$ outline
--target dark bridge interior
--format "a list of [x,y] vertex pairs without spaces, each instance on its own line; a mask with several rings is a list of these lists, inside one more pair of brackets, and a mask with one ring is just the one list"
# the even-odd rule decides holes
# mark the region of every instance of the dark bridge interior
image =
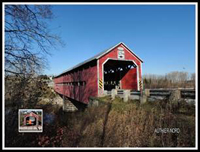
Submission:
[[32,126],[36,125],[36,118],[31,116],[30,116],[26,118],[26,122],[27,121],[31,120],[31,124],[27,123],[27,125],[32,125]]
[[104,65],[104,90],[111,90],[116,88],[120,89],[124,89],[122,87],[122,79],[130,69],[136,68],[136,66],[133,62],[129,61],[110,60],[108,60]]

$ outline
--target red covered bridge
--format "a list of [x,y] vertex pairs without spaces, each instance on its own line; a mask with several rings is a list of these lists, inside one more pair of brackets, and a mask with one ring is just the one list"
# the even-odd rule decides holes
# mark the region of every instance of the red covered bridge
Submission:
[[140,85],[142,78],[142,63],[144,62],[123,43],[122,42],[118,44],[79,64],[58,75],[54,79],[55,87],[55,91],[60,94],[72,99],[79,101],[83,103],[88,104],[89,100],[89,97],[95,97],[103,95],[104,90],[109,90],[118,88],[118,89],[141,90]]

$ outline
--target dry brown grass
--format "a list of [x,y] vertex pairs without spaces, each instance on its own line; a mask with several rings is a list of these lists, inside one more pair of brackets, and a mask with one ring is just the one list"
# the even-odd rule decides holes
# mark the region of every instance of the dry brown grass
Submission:
[[[194,109],[191,105],[187,105],[182,103],[178,106],[176,111],[170,111],[168,107],[168,103],[154,102],[156,103],[147,103],[143,105],[140,105],[136,102],[131,101],[128,103],[124,103],[121,99],[117,99],[112,102],[110,111],[106,114],[108,107],[107,103],[102,106],[89,108],[79,117],[74,117],[69,121],[73,122],[72,124],[73,132],[79,132],[79,140],[76,140],[75,144],[69,144],[66,141],[63,146],[88,147],[191,147],[195,146],[195,124]],[[180,128],[180,133],[156,133],[155,130],[157,128]],[[180,112],[183,107],[187,109],[190,107],[191,112],[184,113]],[[68,138],[68,136],[65,136],[64,140]],[[105,119],[108,121],[105,124]],[[65,132],[68,133],[67,129]],[[105,135],[102,137],[103,133]]]
[[[189,105],[184,101],[171,103],[168,101],[162,101],[150,102],[140,105],[138,101],[129,101],[128,103],[124,103],[121,98],[116,98],[112,103],[109,97],[99,98],[99,107],[90,107],[83,111],[72,113],[67,113],[63,112],[61,107],[45,100],[39,100],[46,98],[54,98],[55,95],[50,92],[48,88],[43,88],[45,84],[39,89],[38,89],[41,83],[37,83],[27,82],[28,84],[24,86],[21,86],[27,94],[19,94],[23,91],[22,89],[15,92],[9,91],[9,87],[13,90],[14,89],[18,88],[18,83],[16,86],[12,86],[7,87],[6,108],[12,107],[12,113],[6,116],[6,146],[13,147],[72,147],[195,147],[195,106]],[[54,121],[50,124],[46,123],[44,125],[44,132],[39,134],[29,133],[24,134],[18,133],[17,126],[17,117],[18,107],[21,107],[20,103],[25,108],[42,108],[45,113],[52,113],[55,117]],[[155,128],[180,128],[180,133],[156,133]],[[15,101],[19,101],[15,97],[24,101],[15,103]]]

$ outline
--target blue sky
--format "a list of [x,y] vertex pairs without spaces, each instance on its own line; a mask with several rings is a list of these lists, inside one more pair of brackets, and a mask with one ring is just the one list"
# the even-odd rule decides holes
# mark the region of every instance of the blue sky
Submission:
[[50,50],[53,55],[48,57],[49,63],[49,69],[45,70],[45,74],[52,74],[56,75],[73,66],[120,42],[124,42],[135,53],[144,61],[143,66],[143,74],[165,74],[174,71],[186,71],[190,73],[195,72],[195,6],[189,5],[56,5],[52,7],[55,18],[50,23],[50,29],[51,29],[60,36],[65,43],[65,47],[60,47],[56,50]]

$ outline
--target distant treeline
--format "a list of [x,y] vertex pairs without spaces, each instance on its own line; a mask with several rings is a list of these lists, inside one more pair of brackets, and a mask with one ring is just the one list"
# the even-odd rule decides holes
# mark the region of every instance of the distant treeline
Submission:
[[151,88],[149,89],[158,88],[195,88],[195,73],[190,74],[187,72],[183,72],[176,71],[168,73],[164,75],[147,74],[143,75],[143,87],[146,88]]

